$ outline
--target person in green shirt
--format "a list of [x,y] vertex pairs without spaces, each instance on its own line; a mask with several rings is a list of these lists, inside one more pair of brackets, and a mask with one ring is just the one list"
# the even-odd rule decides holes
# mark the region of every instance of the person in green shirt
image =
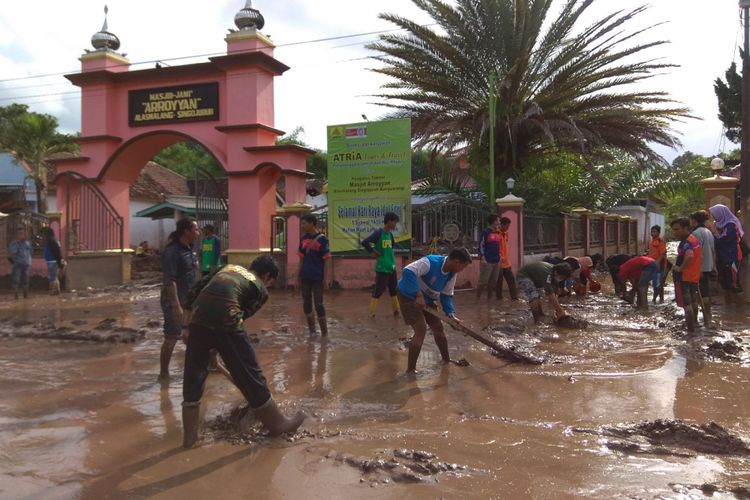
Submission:
[[204,236],[201,242],[201,254],[200,258],[202,275],[210,274],[214,273],[220,264],[221,260],[221,245],[220,240],[215,234],[215,229],[213,225],[208,224],[204,226],[203,231]]
[[555,309],[555,319],[557,320],[568,315],[558,302],[556,291],[558,284],[571,277],[572,269],[568,263],[553,264],[542,261],[522,265],[517,274],[517,286],[526,295],[535,323],[537,323],[543,315],[541,300],[541,291],[546,294],[549,304]]
[[396,213],[389,212],[384,215],[384,225],[382,229],[377,229],[361,243],[367,252],[373,254],[376,258],[375,268],[376,278],[369,309],[371,317],[375,316],[379,300],[387,285],[389,292],[394,316],[399,316],[400,310],[397,295],[397,276],[395,256],[393,250],[395,241],[392,231],[395,229],[400,219]]

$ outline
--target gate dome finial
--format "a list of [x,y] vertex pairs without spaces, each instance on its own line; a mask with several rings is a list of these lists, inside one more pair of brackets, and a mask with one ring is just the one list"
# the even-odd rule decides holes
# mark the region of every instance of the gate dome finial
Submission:
[[108,30],[107,16],[108,12],[108,8],[105,3],[104,10],[105,16],[103,25],[101,30],[92,36],[91,41],[92,46],[98,51],[104,51],[109,50],[116,51],[120,46],[120,42],[119,38]]
[[255,29],[260,30],[264,27],[265,21],[259,10],[252,7],[252,0],[246,0],[245,7],[236,14],[234,20],[236,26],[241,30]]

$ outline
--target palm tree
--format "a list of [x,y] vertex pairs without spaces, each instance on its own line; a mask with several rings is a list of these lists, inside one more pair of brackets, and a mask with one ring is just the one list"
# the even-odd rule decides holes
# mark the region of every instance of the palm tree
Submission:
[[56,153],[74,151],[76,147],[69,137],[57,132],[58,122],[56,118],[50,115],[28,112],[19,115],[11,119],[3,130],[2,145],[12,151],[18,160],[27,164],[31,167],[32,171],[30,175],[35,183],[37,202],[37,212],[46,213],[47,209],[48,166],[47,158]]
[[607,160],[609,151],[616,148],[646,163],[667,163],[652,148],[653,143],[675,148],[680,144],[670,126],[673,121],[689,117],[689,110],[673,102],[667,92],[643,90],[643,86],[630,87],[673,65],[653,60],[642,60],[642,52],[666,43],[662,40],[636,44],[634,39],[648,29],[626,32],[626,24],[645,9],[641,7],[611,14],[585,27],[580,19],[595,0],[565,0],[555,21],[550,11],[554,0],[456,0],[455,7],[441,0],[411,0],[434,19],[436,27],[423,26],[395,14],[383,14],[379,17],[395,24],[404,31],[381,35],[380,40],[368,47],[381,53],[375,58],[384,64],[373,71],[392,77],[380,96],[397,117],[410,117],[416,145],[446,151],[468,144],[473,159],[488,157],[490,76],[496,79],[495,165],[498,179],[519,171],[532,156],[574,152],[593,176],[599,176],[592,165]]

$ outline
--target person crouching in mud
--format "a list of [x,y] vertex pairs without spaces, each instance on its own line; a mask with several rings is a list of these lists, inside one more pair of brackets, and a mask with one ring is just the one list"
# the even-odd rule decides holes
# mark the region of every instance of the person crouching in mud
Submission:
[[453,295],[457,274],[465,269],[471,262],[471,256],[465,248],[453,249],[447,257],[439,255],[429,255],[409,264],[403,269],[402,276],[398,283],[398,297],[404,322],[412,327],[414,334],[409,343],[407,373],[415,373],[417,362],[427,330],[427,324],[430,328],[444,363],[450,362],[447,339],[440,318],[424,312],[425,306],[436,310],[438,300],[446,315],[456,320]]
[[569,264],[564,262],[554,265],[548,262],[540,261],[521,266],[517,275],[518,288],[526,295],[535,323],[539,322],[543,314],[540,291],[543,290],[547,297],[550,306],[554,308],[556,322],[569,314],[560,306],[556,292],[559,284],[571,277],[572,270]]
[[260,256],[253,261],[248,269],[238,265],[226,265],[215,274],[204,277],[190,292],[186,301],[185,310],[191,316],[185,357],[182,410],[185,448],[193,447],[198,439],[200,402],[208,372],[210,351],[214,348],[218,351],[235,383],[245,397],[256,416],[273,435],[296,431],[306,416],[300,411],[291,419],[283,415],[272,398],[265,378],[259,365],[253,348],[244,330],[244,321],[258,312],[268,298],[267,287],[278,277],[278,267],[270,256]]

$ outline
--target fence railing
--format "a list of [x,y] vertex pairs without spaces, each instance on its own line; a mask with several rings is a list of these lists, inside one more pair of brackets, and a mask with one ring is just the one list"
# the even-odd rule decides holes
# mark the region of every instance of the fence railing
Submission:
[[446,253],[454,247],[463,247],[473,254],[478,253],[479,241],[487,222],[487,216],[492,212],[486,205],[478,201],[465,198],[450,198],[413,206],[411,219],[412,253],[417,256],[433,253]]
[[638,251],[638,221],[630,219],[624,219],[605,214],[583,215],[579,213],[568,215],[551,215],[524,211],[524,255],[549,254],[570,254],[595,253],[610,254],[614,251],[625,253],[634,253]]
[[41,257],[43,254],[44,240],[42,234],[42,230],[50,225],[48,216],[34,212],[15,212],[5,217],[0,218],[0,256],[4,258],[8,256],[8,248],[11,242],[15,239],[17,230],[22,229],[26,230],[27,240],[31,242],[34,250],[33,257]]
[[68,171],[63,174],[65,191],[67,203],[65,208],[66,230],[65,240],[67,253],[72,254],[89,251],[118,250],[122,252],[124,248],[124,224],[123,217],[118,214],[107,198],[92,181],[76,173]]
[[562,241],[564,217],[538,214],[530,211],[525,211],[523,224],[524,240],[524,253],[527,254],[554,252],[560,249]]

